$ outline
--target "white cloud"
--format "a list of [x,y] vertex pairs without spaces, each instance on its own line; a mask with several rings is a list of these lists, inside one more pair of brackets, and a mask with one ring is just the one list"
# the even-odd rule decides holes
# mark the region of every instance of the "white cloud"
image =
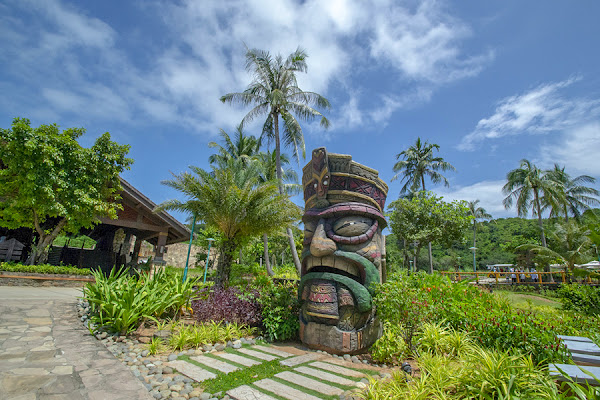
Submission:
[[540,150],[540,162],[550,169],[554,163],[564,166],[571,175],[584,174],[600,177],[600,164],[597,157],[600,153],[600,122],[596,121],[591,123],[573,128],[565,131],[558,141],[554,145],[547,144],[543,145]]
[[456,200],[460,200],[473,201],[479,199],[481,208],[482,207],[495,218],[504,217],[515,217],[517,213],[513,210],[506,210],[501,202],[505,197],[502,192],[502,188],[506,182],[502,180],[497,180],[493,181],[482,181],[466,186],[462,186],[447,188],[441,188],[435,191],[447,201]]
[[493,58],[493,53],[468,57],[462,56],[459,42],[471,36],[471,32],[466,24],[444,12],[438,1],[422,1],[413,12],[409,7],[397,7],[395,2],[381,5],[373,20],[373,26],[374,36],[371,43],[371,54],[376,58],[383,58],[396,67],[409,79],[422,80],[438,83],[451,81],[478,74],[483,67]]
[[560,92],[580,79],[573,78],[561,82],[544,84],[537,87],[523,94],[508,97],[500,101],[493,115],[479,121],[474,131],[464,137],[458,147],[461,150],[473,150],[477,144],[486,139],[495,139],[507,136],[523,134],[540,134],[564,130],[581,124],[600,115],[600,100],[593,100],[582,98],[568,98]]
[[[177,3],[162,1],[144,4],[139,14],[153,13],[165,23],[152,28],[161,32],[161,41],[146,43],[155,38],[155,32],[146,32],[140,23],[137,35],[131,35],[86,12],[81,4],[67,5],[59,0],[11,0],[7,9],[19,11],[10,17],[0,17],[0,64],[8,65],[13,76],[24,82],[33,82],[28,107],[14,105],[20,109],[52,109],[57,113],[76,112],[106,119],[118,118],[135,123],[156,121],[179,125],[191,130],[215,133],[218,127],[233,128],[247,111],[220,104],[219,97],[225,93],[243,90],[251,79],[244,69],[244,44],[286,55],[300,45],[308,51],[309,74],[298,74],[299,87],[327,95],[334,85],[348,97],[344,106],[336,105],[328,117],[335,121],[348,120],[348,126],[357,127],[375,123],[384,125],[395,111],[427,101],[439,85],[476,74],[490,61],[490,55],[466,55],[461,46],[472,34],[467,24],[448,14],[441,2],[428,0],[416,6],[384,0],[374,0],[367,3],[359,0],[307,1],[238,0],[225,2],[201,2],[186,0]],[[373,95],[373,89],[362,85],[356,74],[371,74],[381,65],[397,71],[407,96],[400,96],[388,89]],[[136,44],[144,62],[126,52],[126,45]],[[377,96],[382,100],[379,107],[365,109],[365,98],[373,99]],[[101,98],[115,100],[116,104],[99,106]],[[79,108],[66,107],[77,103]]]

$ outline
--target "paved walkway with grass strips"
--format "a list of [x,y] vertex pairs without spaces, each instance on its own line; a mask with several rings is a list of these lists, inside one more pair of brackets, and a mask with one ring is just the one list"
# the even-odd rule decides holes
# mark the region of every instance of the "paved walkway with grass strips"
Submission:
[[343,394],[354,389],[365,387],[365,379],[369,373],[370,369],[359,369],[350,367],[348,362],[324,353],[308,352],[292,347],[284,347],[260,345],[250,345],[237,349],[228,348],[224,351],[208,353],[196,356],[182,356],[166,364],[180,373],[198,382],[205,382],[207,392],[213,393],[223,388],[235,386],[238,381],[240,385],[225,392],[233,399],[239,400],[278,399],[301,400],[328,399],[337,399]]

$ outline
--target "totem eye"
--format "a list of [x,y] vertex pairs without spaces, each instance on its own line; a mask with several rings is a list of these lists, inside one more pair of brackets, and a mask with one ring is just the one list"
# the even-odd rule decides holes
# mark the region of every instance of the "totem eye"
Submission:
[[324,180],[323,183],[323,185],[326,185],[324,186],[328,185],[328,180]]
[[358,236],[365,233],[370,229],[373,224],[373,220],[369,218],[361,216],[348,216],[336,220],[332,225],[332,230],[334,234],[340,236],[349,237]]
[[313,185],[315,189],[316,189],[318,185],[316,184],[318,183],[314,183]]

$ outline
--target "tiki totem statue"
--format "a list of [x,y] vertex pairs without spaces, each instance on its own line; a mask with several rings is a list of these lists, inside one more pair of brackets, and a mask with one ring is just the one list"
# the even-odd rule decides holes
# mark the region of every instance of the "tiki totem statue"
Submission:
[[378,172],[353,161],[351,156],[327,153],[326,148],[317,148],[312,153],[312,159],[303,169],[303,184],[305,204],[301,281],[299,287],[299,295],[301,300],[300,323],[300,336],[302,341],[310,347],[338,354],[353,354],[365,351],[381,334],[381,326],[376,318],[372,302],[372,284],[385,281],[385,238],[381,232],[386,225],[383,213],[388,187],[378,176]]

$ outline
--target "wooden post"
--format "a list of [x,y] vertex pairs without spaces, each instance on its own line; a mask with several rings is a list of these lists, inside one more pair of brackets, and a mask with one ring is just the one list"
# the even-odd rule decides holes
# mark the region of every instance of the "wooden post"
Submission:
[[562,283],[565,283],[566,281],[566,276],[565,271],[562,271],[561,276],[562,274]]
[[500,284],[499,283],[498,281],[499,275],[499,273],[497,272],[495,272],[495,277],[496,285]]

